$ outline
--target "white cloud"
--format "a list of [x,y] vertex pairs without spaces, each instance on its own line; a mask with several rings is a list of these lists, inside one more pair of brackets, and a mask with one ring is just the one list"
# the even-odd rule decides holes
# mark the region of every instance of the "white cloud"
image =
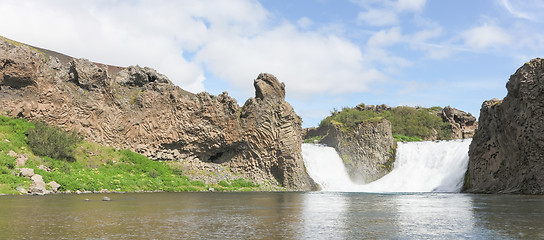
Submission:
[[397,25],[399,22],[399,14],[405,12],[421,12],[426,4],[426,0],[406,0],[388,1],[390,0],[382,1],[366,1],[362,0],[358,2],[365,10],[358,13],[357,19],[356,19],[358,23],[364,23],[373,26],[384,26]]
[[398,0],[398,1],[394,3],[394,5],[398,12],[399,11],[408,11],[417,12],[422,11],[426,3],[426,0]]
[[369,10],[362,12],[359,13],[357,17],[357,22],[361,23],[362,22],[372,26],[383,26],[394,25],[398,23],[398,20],[397,15],[394,11],[379,9],[369,9]]
[[305,29],[306,29],[312,26],[313,25],[313,21],[309,18],[307,17],[304,17],[300,18],[297,22],[297,24],[300,28]]
[[541,17],[544,10],[544,3],[540,0],[497,0],[508,12],[518,18],[524,19],[526,20],[542,22],[543,20]]
[[512,42],[512,38],[508,33],[498,26],[493,25],[488,23],[484,23],[483,25],[470,29],[466,31],[462,34],[462,38],[464,39],[465,43],[468,47],[478,49],[482,49],[491,47],[495,47],[494,48],[509,44]]
[[384,47],[390,46],[400,42],[403,38],[400,27],[395,27],[388,29],[379,31],[371,36],[368,41],[367,44],[369,48]]
[[176,84],[187,90],[195,92],[204,90],[205,70],[221,78],[249,95],[253,94],[252,80],[261,72],[271,72],[287,83],[288,93],[302,97],[316,93],[329,92],[335,94],[350,92],[367,91],[368,83],[385,78],[383,74],[376,70],[364,59],[358,46],[330,31],[308,31],[314,22],[308,18],[302,18],[294,24],[285,21],[279,25],[271,23],[272,15],[255,0],[232,1],[228,0],[158,1],[93,1],[89,2],[67,1],[26,1],[3,1],[0,11],[0,28],[3,34],[16,40],[51,49],[77,57],[85,57],[93,61],[122,66],[135,65],[150,66],[165,74]]
[[326,36],[316,33],[309,32],[301,33],[292,25],[285,24],[264,32],[255,37],[225,36],[218,36],[201,50],[197,55],[197,59],[206,64],[206,67],[222,78],[229,79],[240,87],[251,88],[251,82],[259,72],[270,72],[286,83],[288,93],[295,97],[302,97],[318,93],[325,92],[336,94],[365,91],[368,89],[368,83],[379,80],[384,78],[382,74],[376,70],[365,66],[366,62],[357,46],[336,36]]

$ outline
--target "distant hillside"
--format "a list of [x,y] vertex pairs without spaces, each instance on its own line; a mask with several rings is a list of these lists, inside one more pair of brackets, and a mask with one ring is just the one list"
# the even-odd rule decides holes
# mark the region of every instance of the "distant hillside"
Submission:
[[400,141],[445,140],[463,138],[469,138],[473,136],[476,125],[476,118],[470,114],[464,112],[450,107],[443,108],[439,107],[424,108],[420,107],[410,107],[406,106],[390,107],[386,105],[366,105],[363,103],[353,108],[344,108],[340,111],[335,110],[327,117],[321,121],[320,126],[321,127],[327,124],[336,124],[340,126],[343,131],[350,132],[357,124],[365,122],[374,122],[382,119],[386,119],[391,122],[392,128],[392,132],[396,139]]

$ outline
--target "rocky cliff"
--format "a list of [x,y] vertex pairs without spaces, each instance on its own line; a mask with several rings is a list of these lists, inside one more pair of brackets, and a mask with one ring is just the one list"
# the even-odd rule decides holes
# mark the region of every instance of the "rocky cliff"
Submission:
[[194,178],[214,182],[222,180],[243,177],[259,182],[284,186],[294,190],[310,190],[314,184],[306,173],[301,154],[301,119],[284,99],[286,87],[270,74],[260,74],[255,81],[256,97],[248,100],[242,108],[226,92],[216,97],[207,93],[192,94],[172,84],[167,77],[150,68],[135,66],[123,68],[94,63],[84,59],[73,59],[65,55],[30,47],[0,38],[0,113],[44,122],[80,133],[87,140],[122,148],[130,148],[157,160],[175,160],[182,164],[186,174]]
[[354,128],[347,131],[338,124],[333,122],[312,130],[307,130],[306,137],[309,138],[316,136],[323,136],[319,142],[335,148],[344,162],[351,178],[354,182],[361,183],[369,183],[382,177],[391,171],[395,157],[396,143],[391,132],[391,123],[385,119],[377,121],[359,123]]
[[533,59],[518,69],[510,78],[506,86],[508,94],[502,101],[497,99],[486,101],[482,104],[479,121],[479,126],[470,146],[469,155],[469,164],[465,180],[464,191],[478,193],[509,193],[544,194],[544,59]]
[[458,109],[447,106],[439,114],[443,120],[451,125],[451,133],[452,131],[451,138],[454,139],[464,139],[473,137],[478,126],[478,122],[477,122],[475,117],[465,112]]

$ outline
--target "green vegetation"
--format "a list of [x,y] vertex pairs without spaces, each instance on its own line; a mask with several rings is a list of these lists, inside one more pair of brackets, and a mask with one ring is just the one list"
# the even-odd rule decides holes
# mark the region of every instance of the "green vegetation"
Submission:
[[326,124],[332,123],[333,124],[340,125],[342,131],[346,132],[350,131],[357,125],[363,122],[377,122],[384,118],[378,113],[374,111],[360,111],[350,108],[345,107],[340,111],[334,110],[328,117],[321,121],[320,127]]
[[312,143],[316,140],[319,141],[323,139],[323,136],[317,136],[304,140],[304,143]]
[[35,174],[40,174],[46,182],[55,181],[61,185],[59,191],[99,191],[103,189],[120,192],[133,191],[206,191],[211,188],[217,191],[247,191],[262,190],[261,186],[245,179],[238,179],[217,184],[208,184],[201,181],[191,181],[188,177],[183,175],[180,166],[172,163],[154,161],[129,150],[121,150],[110,147],[106,147],[99,144],[82,141],[75,133],[67,133],[58,128],[39,123],[29,122],[23,119],[13,119],[0,115],[0,194],[14,194],[19,193],[16,189],[20,187],[27,189],[32,184],[30,180],[18,175],[19,170],[16,166],[16,157],[10,156],[10,150],[20,155],[24,154],[29,157],[24,167],[34,169]]
[[417,137],[412,137],[400,135],[395,134],[393,137],[397,142],[407,142],[424,141],[421,138]]
[[45,156],[56,159],[66,160],[71,162],[75,161],[74,154],[74,147],[83,140],[83,139],[74,132],[68,133],[57,127],[49,126],[43,123],[36,123],[34,128],[28,129],[28,145],[33,153],[40,156]]
[[342,131],[347,132],[351,131],[357,125],[364,122],[376,122],[385,119],[389,120],[392,125],[392,131],[394,135],[397,135],[396,140],[401,139],[401,141],[420,141],[429,137],[434,134],[438,134],[438,139],[444,140],[451,139],[451,126],[448,122],[443,122],[442,118],[435,113],[442,111],[442,107],[422,108],[416,108],[403,106],[399,106],[386,111],[380,112],[369,110],[360,111],[350,108],[343,108],[342,111],[333,111],[330,116],[321,121],[319,126],[321,127],[327,124],[334,124],[339,125]]

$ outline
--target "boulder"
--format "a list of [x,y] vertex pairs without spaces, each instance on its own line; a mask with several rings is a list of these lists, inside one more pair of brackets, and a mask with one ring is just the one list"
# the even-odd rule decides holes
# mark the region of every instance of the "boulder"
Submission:
[[56,193],[61,185],[54,181],[52,181],[47,184],[51,187],[51,191]]
[[28,155],[26,154],[21,154],[17,156],[16,163],[16,167],[25,166],[26,164],[27,159],[28,161]]
[[277,78],[271,74],[267,73],[260,73],[257,78],[254,82],[255,92],[255,97],[258,99],[263,100],[267,98],[273,98],[273,99],[277,98],[283,100],[285,97],[285,84],[279,82]]
[[69,80],[74,82],[82,88],[88,90],[95,90],[102,89],[106,86],[108,78],[107,71],[107,67],[99,67],[97,64],[93,63],[86,59],[73,59],[70,64],[69,76]]
[[135,66],[129,66],[128,68],[124,69],[117,74],[114,80],[116,82],[124,85],[137,86],[141,87],[149,83],[153,82],[169,84],[171,83],[169,79],[164,75],[159,73],[155,70],[151,68],[147,67],[143,68],[137,65]]
[[46,188],[46,184],[44,181],[42,176],[38,174],[36,174],[31,177],[32,182],[29,189],[29,192],[32,194],[41,195],[50,193],[48,192]]
[[35,175],[34,173],[34,169],[26,168],[21,168],[19,174],[19,176],[24,176],[22,177],[30,178]]
[[16,157],[19,155],[17,153],[12,150],[10,150],[7,155],[12,157]]
[[469,151],[469,164],[465,179],[463,191],[477,193],[507,193],[544,194],[544,59],[537,58],[521,66],[510,78],[506,86],[508,92],[506,97],[502,100],[496,99],[485,101],[481,106],[478,128],[473,138]]

